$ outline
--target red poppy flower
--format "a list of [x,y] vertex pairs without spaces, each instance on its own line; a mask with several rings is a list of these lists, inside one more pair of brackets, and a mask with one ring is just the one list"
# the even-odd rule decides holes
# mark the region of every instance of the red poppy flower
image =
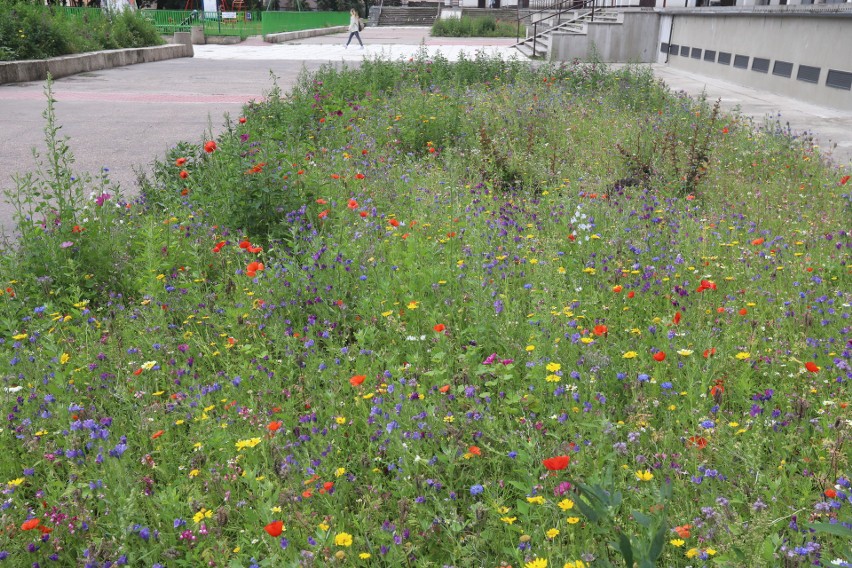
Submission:
[[162,436],[165,432],[164,430],[160,430],[156,432],[151,436],[151,439],[156,439]]
[[323,488],[325,491],[329,491],[334,487],[334,483],[330,481],[328,481],[323,484]]
[[635,294],[635,292],[634,291],[630,291],[629,293],[628,291],[627,297],[631,299],[634,298]]
[[620,293],[623,289],[624,288],[620,285],[616,285],[612,287],[612,292],[616,293]]
[[444,385],[439,388],[439,392],[443,393],[447,393],[450,389],[451,388],[450,385]]
[[365,218],[368,216],[368,212],[364,211],[360,211],[362,212],[359,212],[360,217]]
[[729,130],[728,127],[724,127],[721,132],[723,133],[721,134],[728,134]]
[[547,470],[553,471],[557,471],[565,469],[569,465],[570,461],[570,457],[566,455],[562,455],[549,458],[542,460],[542,463]]
[[365,375],[353,375],[349,380],[350,384],[354,387],[359,386],[365,381],[366,377]]
[[248,240],[244,240],[239,243],[239,248],[242,249],[248,249],[251,245],[251,244]]
[[743,316],[747,315],[748,312],[746,308],[741,308],[738,313],[739,313],[739,315]]
[[394,227],[398,227],[400,224],[400,222],[396,219],[390,219],[389,224]]
[[596,325],[593,329],[593,333],[598,336],[602,336],[607,334],[608,332],[608,328],[606,325],[600,324]]
[[182,179],[186,179],[188,176],[189,175],[187,171],[186,170],[183,170],[179,173],[179,177]]
[[318,215],[319,218],[322,219],[326,218],[329,212],[329,210],[325,210],[321,212]]
[[433,329],[434,331],[439,333],[445,331],[446,328],[444,324],[438,324],[433,327]]
[[357,173],[355,176],[355,178],[359,180],[363,180],[365,177],[365,175],[361,173]]
[[322,198],[318,198],[316,201],[317,204],[323,205],[327,204],[327,202],[326,200]]
[[666,356],[665,352],[661,351],[659,351],[655,353],[654,352],[653,357],[655,361],[661,362],[665,360]]
[[814,373],[818,372],[821,368],[818,366],[813,362],[810,361],[804,364],[807,371]]
[[40,523],[40,519],[34,518],[35,519],[30,519],[24,522],[21,526],[21,530],[26,531],[31,530],[37,527]]
[[204,150],[206,153],[210,153],[214,152],[217,148],[216,142],[214,141],[207,141],[204,146]]
[[282,521],[278,520],[268,523],[264,528],[265,532],[273,537],[277,537],[281,535],[284,529],[284,525]]
[[244,117],[240,117],[239,119],[239,123],[241,124],[245,124],[247,121],[248,120]]
[[348,201],[347,206],[349,209],[353,210],[358,208],[358,203],[354,198],[350,198]]
[[676,325],[680,323],[682,316],[680,312],[676,312],[676,313],[673,318],[673,323]]
[[852,176],[848,175],[844,175],[840,180],[840,185],[846,185]]
[[72,233],[80,233],[85,229],[78,225],[74,225],[72,229]]
[[724,385],[724,381],[720,379],[717,379],[714,384],[710,389],[711,396],[715,397],[720,396],[724,393],[725,390]]
[[688,438],[688,445],[695,447],[699,449],[704,449],[708,443],[706,439],[700,436],[692,436]]
[[180,157],[175,161],[175,165],[179,167],[184,165],[187,161],[188,160],[184,157]]
[[473,455],[480,456],[481,456],[481,451],[479,447],[477,446],[471,446],[468,448],[468,452]]
[[280,421],[274,421],[272,422],[271,422],[267,425],[267,429],[271,432],[275,432],[280,429],[283,423]]
[[331,174],[331,178],[336,180],[340,178],[340,175],[335,173],[336,174]]
[[836,498],[837,494],[836,490],[832,488],[831,488],[824,490],[824,495],[829,498],[832,499]]
[[703,352],[703,356],[704,358],[708,358],[716,354],[716,348],[712,347],[712,348],[707,349]]
[[751,244],[756,246],[764,243],[764,239],[762,238],[758,238],[751,241]]
[[691,537],[690,529],[692,528],[690,524],[686,524],[681,526],[676,526],[673,530],[677,533],[679,537],[683,539]]

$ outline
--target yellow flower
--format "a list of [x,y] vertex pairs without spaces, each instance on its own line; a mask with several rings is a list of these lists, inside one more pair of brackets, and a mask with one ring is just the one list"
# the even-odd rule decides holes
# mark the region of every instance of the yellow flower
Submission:
[[7,482],[7,485],[11,487],[13,486],[16,487],[20,486],[24,481],[25,480],[22,476],[21,478],[17,478],[13,480]]
[[670,544],[676,547],[680,547],[684,545],[685,541],[681,539],[672,539],[671,541],[670,539]]
[[193,517],[193,519],[196,524],[201,523],[204,519],[212,517],[212,511],[205,508],[200,509]]
[[565,274],[567,271],[564,267],[560,266],[557,270],[558,273],[561,274]]
[[688,356],[692,354],[693,352],[693,350],[687,349],[681,349],[676,352],[682,356]]
[[545,377],[546,382],[559,382],[562,378],[555,374],[550,374]]
[[635,475],[638,480],[645,481],[649,481],[653,479],[653,474],[648,470],[642,471],[640,470],[635,472]]
[[687,550],[685,554],[686,557],[691,559],[699,555],[699,550],[696,548],[692,548],[688,550]]
[[561,364],[555,362],[551,362],[547,364],[546,369],[548,372],[553,373],[557,372],[557,371],[561,370]]
[[547,568],[548,563],[547,559],[538,558],[525,564],[525,568]]
[[339,425],[344,425],[346,422],[346,418],[342,416],[339,416],[335,418],[336,423]]
[[381,314],[383,317],[387,317],[394,313],[393,312],[392,310],[388,310],[381,313]]
[[200,471],[198,469],[194,469],[189,472],[189,476],[192,478],[193,478],[199,475]]
[[561,510],[566,511],[572,509],[574,505],[573,501],[569,499],[564,499],[557,504]]
[[631,359],[637,357],[637,352],[633,351],[629,351],[625,353],[624,352],[623,358],[626,359]]
[[414,310],[418,308],[419,306],[419,302],[417,301],[412,301],[407,304],[407,308],[410,310]]
[[353,541],[352,535],[348,533],[343,532],[336,535],[334,539],[334,544],[338,546],[344,547],[348,547],[352,545]]
[[705,551],[705,553],[711,556],[716,554],[717,551],[715,549],[711,548],[706,548]]
[[544,504],[545,500],[542,496],[536,496],[532,497],[528,497],[526,498],[529,503],[540,504]]
[[533,345],[527,345],[525,349],[527,352],[531,352],[535,350],[535,346]]
[[577,524],[580,520],[580,518],[578,517],[569,517],[566,519],[569,524]]
[[60,363],[64,365],[65,364],[70,360],[70,355],[66,353],[63,353],[60,357]]
[[346,473],[346,472],[345,468],[340,467],[342,468],[337,468],[336,472],[335,470],[335,475],[336,477],[340,477]]
[[253,438],[244,440],[236,441],[235,445],[238,451],[242,450],[246,448],[252,448],[261,443],[261,438],[257,437],[258,438]]
[[742,360],[749,359],[750,357],[750,353],[748,352],[739,352],[735,355],[736,359]]
[[274,513],[280,513],[282,510],[280,506],[275,506],[271,508],[270,511]]
[[364,552],[359,554],[359,558],[363,560],[369,559],[371,558],[371,554],[367,552]]
[[155,361],[147,361],[140,366],[144,370],[151,370],[158,363]]
[[547,538],[552,539],[559,535],[560,531],[559,530],[555,528],[550,528],[546,533]]
[[505,523],[510,525],[514,523],[517,519],[516,517],[501,517],[501,521]]
[[318,528],[322,531],[328,531],[330,527],[325,523],[323,522],[318,525]]
[[586,564],[581,560],[577,560],[572,562],[571,561],[564,563],[566,564],[562,567],[565,568],[586,568]]

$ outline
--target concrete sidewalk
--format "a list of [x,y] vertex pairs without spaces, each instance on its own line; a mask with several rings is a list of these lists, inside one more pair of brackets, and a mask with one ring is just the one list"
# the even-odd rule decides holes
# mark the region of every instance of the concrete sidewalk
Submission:
[[[136,191],[136,170],[149,171],[151,163],[180,141],[198,142],[221,131],[226,113],[236,120],[244,103],[261,98],[272,86],[272,73],[283,92],[291,89],[302,71],[312,71],[327,63],[356,64],[366,57],[407,58],[423,53],[432,58],[440,54],[450,60],[475,57],[477,52],[506,58],[522,56],[511,47],[512,39],[431,38],[427,28],[367,28],[361,35],[366,47],[362,50],[355,45],[344,48],[348,33],[339,33],[272,45],[254,37],[238,45],[196,45],[194,58],[176,59],[79,74],[54,81],[54,94],[60,133],[69,136],[77,171],[99,172],[104,167],[128,194]],[[852,115],[818,107],[655,65],[653,71],[674,89],[697,95],[705,90],[709,99],[721,98],[726,108],[736,107],[759,122],[767,118],[789,124],[794,131],[813,134],[821,147],[829,150],[835,143],[834,160],[847,166],[852,158]],[[41,82],[0,85],[0,189],[14,188],[11,175],[34,170],[31,148],[43,152],[43,113],[46,105]],[[0,205],[0,224],[11,233],[12,208]]]

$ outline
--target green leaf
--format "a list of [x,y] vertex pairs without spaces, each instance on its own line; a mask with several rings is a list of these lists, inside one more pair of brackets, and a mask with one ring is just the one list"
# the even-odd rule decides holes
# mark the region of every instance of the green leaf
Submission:
[[663,550],[667,529],[667,528],[664,522],[658,529],[652,540],[648,553],[648,557],[652,564],[656,562],[657,559],[661,554]]
[[600,515],[598,513],[593,507],[589,505],[582,499],[576,499],[575,503],[580,511],[588,520],[592,522],[596,522],[600,519]]
[[626,568],[633,568],[634,563],[632,546],[628,537],[623,533],[619,533],[619,542],[618,544],[619,550],[625,562]]
[[642,526],[649,529],[652,521],[652,519],[650,516],[644,514],[638,511],[634,511],[631,513],[636,522]]
[[808,527],[816,531],[835,535],[847,538],[852,538],[852,529],[846,527],[839,523],[835,524],[829,523],[808,523]]

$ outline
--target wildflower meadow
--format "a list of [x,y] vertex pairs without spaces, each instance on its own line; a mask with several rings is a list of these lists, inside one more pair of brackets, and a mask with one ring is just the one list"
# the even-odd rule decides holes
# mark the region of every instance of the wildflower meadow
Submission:
[[271,79],[268,95],[226,120],[222,136],[189,131],[132,194],[112,184],[107,174],[74,172],[72,142],[62,137],[47,85],[45,152],[8,196],[17,209],[18,236],[0,260],[0,366],[2,373],[0,565],[114,567],[446,566],[494,568],[852,566],[852,318],[852,185],[849,173],[781,124],[760,124],[667,89],[643,67],[612,69],[597,63],[532,66],[480,56],[454,63],[424,54],[406,61],[367,60],[357,68],[326,66],[284,94]]

